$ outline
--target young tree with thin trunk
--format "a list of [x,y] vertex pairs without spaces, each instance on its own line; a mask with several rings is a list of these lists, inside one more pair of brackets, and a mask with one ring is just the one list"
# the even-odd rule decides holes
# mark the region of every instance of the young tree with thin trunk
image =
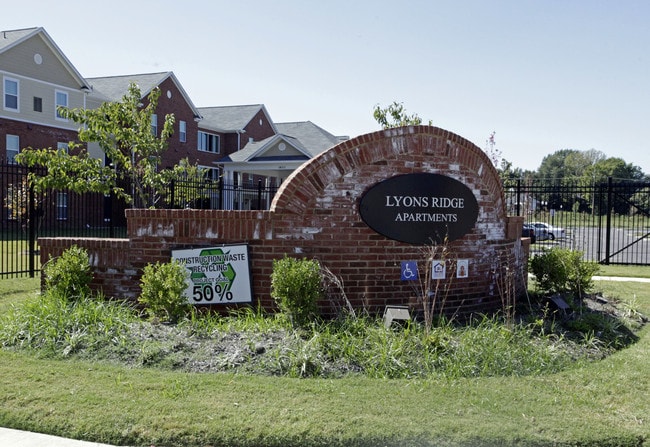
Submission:
[[[162,153],[167,149],[167,141],[173,132],[174,115],[166,115],[159,136],[152,132],[152,116],[155,112],[160,92],[158,88],[153,89],[147,98],[147,104],[143,106],[141,91],[137,85],[131,83],[127,93],[120,102],[106,102],[96,109],[70,109],[62,107],[58,109],[61,116],[81,125],[78,135],[80,143],[96,143],[111,163],[105,165],[101,159],[91,157],[82,144],[71,142],[67,151],[62,149],[26,149],[16,156],[17,162],[27,166],[43,166],[47,168],[47,176],[31,176],[30,181],[37,190],[54,189],[66,189],[79,193],[89,192],[112,193],[132,204],[145,207],[154,207],[160,197],[159,192],[167,177],[166,173],[157,170]],[[127,180],[131,187],[125,187],[123,180]]]

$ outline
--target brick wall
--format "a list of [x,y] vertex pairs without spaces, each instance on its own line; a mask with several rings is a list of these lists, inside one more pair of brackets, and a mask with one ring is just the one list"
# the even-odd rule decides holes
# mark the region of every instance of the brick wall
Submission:
[[29,147],[37,149],[50,147],[56,149],[58,142],[78,141],[78,134],[77,130],[69,130],[19,121],[0,119],[0,149],[0,159],[4,159],[6,155],[6,135],[17,135],[19,138],[20,150]]
[[[413,303],[418,289],[415,282],[400,281],[400,261],[417,260],[423,268],[426,248],[390,240],[369,228],[359,217],[358,206],[361,195],[373,185],[395,175],[422,172],[443,174],[461,182],[472,190],[479,204],[479,218],[471,232],[445,246],[449,266],[446,279],[440,283],[448,292],[441,295],[448,313],[465,313],[499,308],[501,304],[500,290],[504,276],[515,271],[519,289],[525,285],[524,271],[528,245],[520,239],[522,218],[506,216],[504,195],[497,173],[487,156],[476,146],[455,134],[430,126],[412,126],[367,134],[342,143],[305,164],[283,183],[269,211],[181,210],[127,210],[128,239],[110,243],[99,240],[41,240],[43,260],[74,243],[91,249],[96,273],[96,284],[108,295],[135,297],[138,292],[137,282],[142,269],[148,262],[169,261],[172,249],[239,243],[249,243],[254,298],[265,307],[272,308],[273,303],[269,293],[272,261],[285,255],[317,259],[342,280],[347,297],[353,306],[374,312],[383,311],[384,305]],[[469,259],[468,278],[455,278],[454,259]],[[340,304],[325,299],[321,304],[324,311],[331,311]]]

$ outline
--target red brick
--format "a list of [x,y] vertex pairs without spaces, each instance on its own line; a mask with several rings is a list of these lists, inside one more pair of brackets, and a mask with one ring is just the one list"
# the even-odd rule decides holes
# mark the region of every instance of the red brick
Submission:
[[[270,278],[273,260],[286,256],[317,258],[343,281],[347,297],[355,307],[381,311],[386,304],[408,304],[419,285],[400,280],[400,260],[418,260],[422,271],[425,263],[423,248],[390,240],[368,228],[358,215],[358,201],[361,193],[379,181],[401,173],[434,172],[456,177],[477,193],[481,209],[476,226],[471,232],[447,247],[454,257],[470,260],[470,278],[450,278],[456,272],[448,271],[449,292],[445,301],[448,313],[463,313],[489,310],[500,306],[500,299],[496,294],[494,260],[513,263],[515,251],[520,247],[520,221],[506,216],[500,180],[487,155],[475,145],[452,133],[428,126],[417,126],[372,133],[340,144],[305,165],[283,184],[274,201],[274,211],[190,210],[126,210],[129,240],[106,246],[97,255],[101,266],[121,272],[113,275],[98,267],[94,284],[108,295],[132,297],[137,295],[140,270],[146,263],[169,260],[172,248],[239,243],[249,243],[253,294],[261,305],[269,309],[275,309],[270,293]],[[74,240],[43,239],[41,243],[42,256],[55,256],[72,244]],[[97,249],[97,241],[75,239],[73,243]],[[322,300],[324,312],[333,312],[328,300]],[[512,268],[525,269],[525,262]]]

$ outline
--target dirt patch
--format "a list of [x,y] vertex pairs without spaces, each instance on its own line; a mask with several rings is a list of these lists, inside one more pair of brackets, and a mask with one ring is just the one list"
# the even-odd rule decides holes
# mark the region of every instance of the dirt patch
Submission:
[[[247,331],[214,331],[207,333],[197,333],[188,325],[156,324],[143,321],[129,324],[123,342],[91,354],[97,360],[108,360],[134,367],[159,367],[201,373],[230,372],[270,375],[283,375],[293,368],[307,368],[317,362],[322,374],[332,377],[361,372],[349,359],[319,358],[322,354],[308,346],[311,335],[308,331],[283,330]],[[577,305],[567,297],[555,296],[542,301],[534,310],[519,314],[521,324],[538,324],[540,333],[552,334],[568,342],[561,345],[573,358],[600,359],[637,341],[636,332],[649,321],[646,317],[622,302],[605,298],[601,295],[592,295],[584,299]]]

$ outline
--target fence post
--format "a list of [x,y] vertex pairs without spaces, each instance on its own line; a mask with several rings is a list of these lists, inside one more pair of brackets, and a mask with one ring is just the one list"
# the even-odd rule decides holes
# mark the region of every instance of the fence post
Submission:
[[36,229],[36,224],[37,214],[35,205],[34,188],[30,181],[29,183],[28,196],[28,215],[27,220],[29,240],[28,246],[29,258],[29,274],[30,278],[34,278],[35,274],[35,259],[36,253],[35,249]]
[[517,204],[516,202],[516,204],[517,216],[521,216],[520,204],[521,202],[520,198],[521,194],[521,180],[519,177],[517,180],[516,197]]
[[219,204],[218,209],[222,210],[223,208],[223,190],[224,192],[223,183],[223,179],[221,176],[218,181],[219,202]]
[[[602,243],[602,228],[603,212],[602,214],[603,206],[603,183],[599,181],[598,188],[598,223],[597,254],[597,260],[601,263]],[[595,195],[596,189],[594,184],[594,193]],[[595,205],[593,212],[595,212]],[[595,198],[593,203],[595,204]]]
[[175,180],[171,179],[169,186],[170,196],[168,208],[173,209],[175,208]]
[[262,198],[262,179],[258,180],[258,186],[257,205],[257,210],[262,209],[262,204],[261,206]]
[[108,196],[108,200],[105,202],[107,208],[104,213],[108,216],[109,222],[109,237],[114,239],[115,235],[115,227],[113,215],[113,206],[115,198],[115,195],[112,188]]
[[606,219],[606,234],[605,261],[605,265],[610,265],[610,257],[611,235],[611,222],[612,200],[612,192],[613,186],[612,177],[608,177],[607,190],[607,201],[606,210],[607,214]]

